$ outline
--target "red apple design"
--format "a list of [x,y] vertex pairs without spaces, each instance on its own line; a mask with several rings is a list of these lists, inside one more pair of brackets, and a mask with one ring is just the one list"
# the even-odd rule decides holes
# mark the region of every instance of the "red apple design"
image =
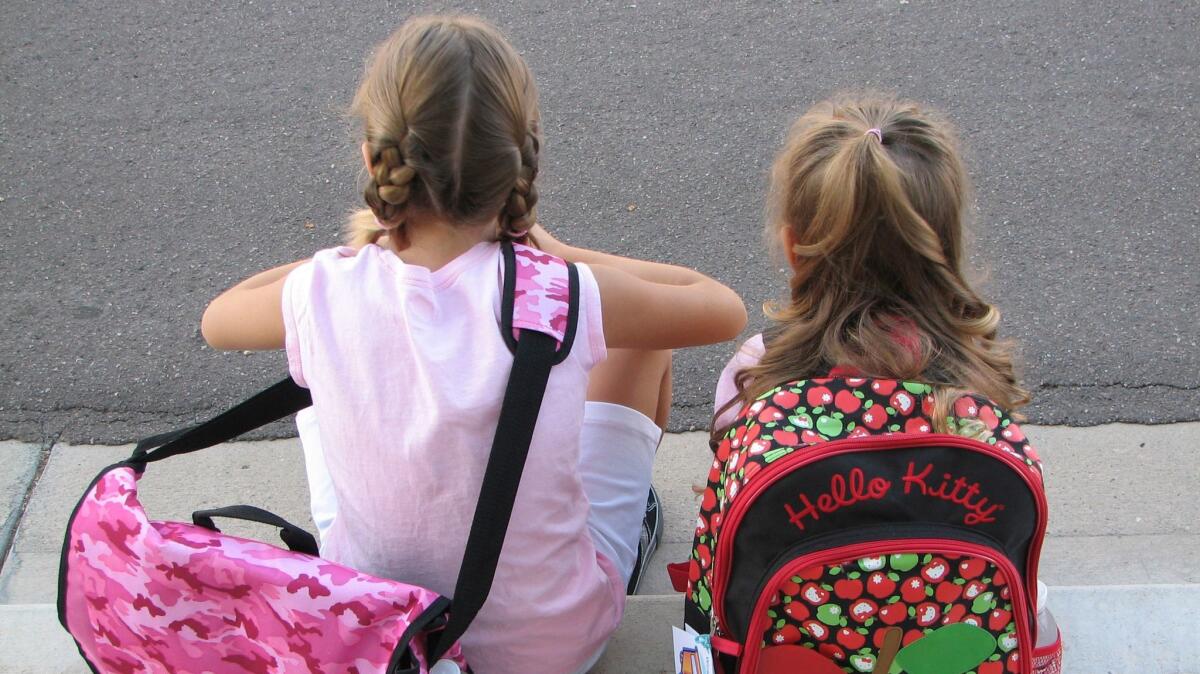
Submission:
[[1010,423],[1000,434],[1007,440],[1011,442],[1020,442],[1025,440],[1025,435],[1019,426],[1014,423]]
[[929,420],[919,417],[915,417],[910,419],[905,423],[904,430],[905,433],[928,433],[932,431]]
[[803,636],[799,629],[792,625],[785,625],[784,627],[776,631],[772,637],[773,644],[789,644],[799,642]]
[[802,602],[797,601],[793,601],[786,604],[783,612],[797,622],[801,622],[811,617],[811,612],[807,605]]
[[1003,571],[997,569],[993,575],[992,584],[997,587],[1003,587],[1007,585],[1007,579]]
[[743,478],[745,481],[749,481],[751,477],[762,469],[762,463],[751,463],[746,466]]
[[730,440],[724,439],[718,446],[715,457],[717,461],[723,463],[727,460],[732,448],[732,444]]
[[922,415],[931,419],[934,413],[935,403],[933,396],[929,395],[924,395],[921,400],[921,407]]
[[943,583],[938,585],[935,592],[935,596],[938,602],[945,604],[951,603],[958,600],[962,594],[963,586],[952,583]]
[[702,544],[698,546],[696,551],[700,565],[703,569],[707,569],[711,563],[711,552],[708,545]]
[[1011,612],[1001,609],[995,609],[988,614],[988,628],[993,631],[1000,632],[1008,625],[1011,620]]
[[926,599],[925,582],[919,577],[915,576],[904,580],[901,592],[901,596],[903,600],[910,603],[914,603],[922,601]]
[[868,380],[866,378],[856,377],[849,377],[845,379],[845,383],[850,386],[856,388],[860,386]]
[[701,578],[701,571],[700,566],[697,560],[693,559],[689,561],[689,583],[694,584]]
[[834,585],[834,591],[836,596],[841,599],[854,599],[863,595],[863,583],[856,579],[844,579],[837,581]]
[[717,500],[715,492],[711,487],[707,487],[703,493],[701,505],[702,509],[706,511],[711,511],[716,505]]
[[777,392],[772,398],[772,402],[784,409],[792,409],[798,405],[800,398],[798,394],[788,390]]
[[819,652],[829,658],[840,661],[846,659],[846,654],[844,650],[836,644],[830,643],[822,644],[817,648]]
[[1007,671],[1015,674],[1020,672],[1021,668],[1020,663],[1019,651],[1014,651],[1005,659]]
[[771,445],[769,441],[762,439],[757,439],[750,444],[747,451],[749,455],[754,456],[760,455],[770,449]]
[[801,589],[800,596],[806,601],[814,606],[818,606],[827,602],[830,597],[830,593],[813,582],[807,582]]
[[887,605],[879,609],[879,617],[882,622],[888,625],[895,625],[907,619],[908,615],[908,606],[901,601],[896,603]]
[[973,418],[979,415],[979,409],[975,400],[968,396],[964,396],[955,402],[954,411],[956,416],[962,418]]
[[972,626],[982,628],[983,622],[979,616],[975,615],[968,615],[963,618],[961,622]]
[[979,411],[979,418],[989,430],[994,430],[999,424],[999,420],[994,410],[991,406],[982,406]]
[[707,519],[702,512],[697,516],[696,529],[696,536],[703,536],[708,530],[708,523]]
[[875,615],[878,610],[878,605],[873,601],[864,598],[856,601],[851,604],[849,608],[850,617],[860,623],[864,622]]
[[866,437],[871,435],[870,431],[864,426],[857,426],[846,436],[849,438],[855,438]]
[[875,405],[863,412],[860,418],[862,425],[872,430],[878,430],[887,422],[887,413],[881,406]]
[[895,589],[896,585],[885,573],[876,571],[870,575],[867,582],[867,592],[878,599],[885,599],[892,595]]
[[961,621],[966,614],[967,610],[965,605],[960,604],[954,604],[949,611],[944,614],[943,620],[943,624],[957,623]]
[[890,406],[895,409],[900,416],[908,416],[914,410],[915,400],[912,395],[905,390],[901,390],[895,392],[891,397],[889,401]]
[[936,557],[923,567],[921,571],[921,575],[928,583],[939,583],[946,579],[948,570],[948,563],[940,557]]
[[772,433],[774,442],[778,445],[783,446],[796,446],[799,441],[799,436],[794,432],[783,430],[777,430]]
[[726,482],[725,488],[728,501],[732,501],[740,491],[741,487],[740,483],[734,478],[732,478]]
[[1020,458],[1021,456],[1009,443],[1002,440],[995,442],[995,447],[1009,454]]
[[806,400],[809,406],[814,407],[822,407],[827,406],[834,401],[834,397],[832,393],[827,387],[822,386],[819,386],[808,389],[806,396]]
[[818,641],[825,641],[828,637],[830,633],[829,628],[819,621],[813,620],[808,620],[801,623],[812,639]]
[[748,453],[746,452],[734,452],[730,457],[728,464],[730,473],[735,473],[744,466]]
[[803,430],[801,434],[801,439],[803,443],[808,445],[820,443],[825,441],[825,438],[811,430]]
[[978,674],[1003,674],[1003,663],[998,661],[988,661],[980,664],[976,670]]
[[902,644],[906,646],[916,641],[925,636],[924,631],[913,629],[909,629],[903,636]]
[[971,580],[966,586],[964,593],[964,598],[973,600],[974,599],[987,590],[987,585],[977,580]]
[[861,406],[861,400],[848,390],[841,390],[835,397],[834,401],[837,408],[841,411],[848,414],[857,411]]
[[800,585],[792,580],[787,580],[782,583],[780,587],[781,592],[785,595],[794,597],[798,595],[800,590]]
[[986,568],[986,562],[980,559],[974,558],[968,558],[959,563],[958,572],[961,577],[968,580],[980,577]]
[[857,651],[865,645],[866,640],[865,636],[852,629],[843,627],[836,632],[836,641],[848,650]]
[[759,422],[768,423],[781,420],[785,415],[778,409],[772,406],[768,406],[757,417]]
[[918,624],[922,627],[928,627],[934,625],[941,617],[941,610],[939,605],[932,602],[923,602],[916,607],[916,619]]
[[898,385],[897,380],[883,379],[878,379],[872,382],[871,387],[872,391],[880,395],[890,395],[895,390]]

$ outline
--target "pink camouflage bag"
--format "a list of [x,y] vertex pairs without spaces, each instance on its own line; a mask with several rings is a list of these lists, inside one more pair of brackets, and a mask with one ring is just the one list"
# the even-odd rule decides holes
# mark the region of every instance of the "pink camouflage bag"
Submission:
[[[527,246],[504,243],[502,333],[515,357],[453,600],[418,586],[371,576],[318,557],[315,537],[271,513],[247,505],[193,512],[193,523],[150,520],[138,500],[137,483],[149,463],[210,447],[311,405],[310,393],[287,378],[204,424],[141,440],[130,458],[103,469],[86,491],[69,520],[60,567],[58,616],[94,672],[337,672],[409,674],[469,670],[457,642],[487,599],[551,367],[566,358],[574,337],[578,299],[578,274],[573,266]],[[279,527],[287,549],[218,532],[212,517],[246,519]]]

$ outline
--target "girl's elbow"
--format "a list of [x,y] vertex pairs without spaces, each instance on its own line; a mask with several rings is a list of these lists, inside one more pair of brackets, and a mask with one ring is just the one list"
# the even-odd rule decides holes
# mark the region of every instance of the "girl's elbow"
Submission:
[[723,314],[725,319],[722,323],[723,330],[720,342],[732,340],[742,333],[748,322],[748,313],[744,302],[734,291],[728,290],[729,295],[725,302]]
[[201,334],[206,343],[212,348],[220,350],[232,348],[229,344],[223,331],[220,326],[220,319],[219,308],[216,308],[216,303],[215,301],[207,307],[202,316],[200,327]]

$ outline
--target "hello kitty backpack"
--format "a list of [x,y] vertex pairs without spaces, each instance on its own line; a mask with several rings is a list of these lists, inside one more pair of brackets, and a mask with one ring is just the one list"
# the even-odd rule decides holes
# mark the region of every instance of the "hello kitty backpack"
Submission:
[[933,391],[927,384],[879,379],[831,377],[796,381],[774,388],[743,409],[718,445],[699,514],[691,559],[672,570],[680,589],[686,576],[685,621],[700,633],[709,634],[719,670],[727,674],[790,672],[910,674],[1051,674],[1059,669],[1062,642],[1052,635],[1052,646],[1036,651],[1036,578],[1047,513],[1039,459],[1019,428],[1000,408],[969,394],[956,401],[947,434],[932,433]]

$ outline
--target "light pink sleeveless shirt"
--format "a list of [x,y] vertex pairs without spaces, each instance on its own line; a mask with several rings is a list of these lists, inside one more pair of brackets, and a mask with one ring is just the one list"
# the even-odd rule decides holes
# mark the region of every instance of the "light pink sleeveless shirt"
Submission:
[[[513,359],[499,330],[501,254],[498,243],[481,243],[436,271],[408,264],[379,246],[327,249],[291,272],[282,291],[287,354],[292,377],[310,390],[339,510],[321,551],[323,556],[372,574],[424,586],[450,597],[453,591]],[[605,357],[599,293],[590,269],[579,264],[580,302],[578,330],[570,356],[552,370],[491,594],[462,641],[467,659],[478,673],[573,672],[605,642],[620,621],[625,591],[615,567],[594,548],[587,526],[589,507],[578,473],[579,441],[589,369]]]

